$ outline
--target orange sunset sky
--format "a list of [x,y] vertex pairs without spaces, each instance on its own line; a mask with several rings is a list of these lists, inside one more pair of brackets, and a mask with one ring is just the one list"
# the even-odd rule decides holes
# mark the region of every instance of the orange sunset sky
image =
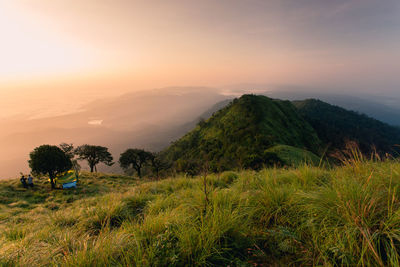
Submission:
[[66,112],[94,99],[118,95],[130,91],[175,85],[222,86],[241,83],[290,84],[349,91],[392,95],[400,91],[400,1],[396,0],[240,0],[154,0],[150,1],[126,0],[88,0],[82,1],[74,0],[0,1],[0,104],[3,117],[39,110],[45,105],[48,112]]

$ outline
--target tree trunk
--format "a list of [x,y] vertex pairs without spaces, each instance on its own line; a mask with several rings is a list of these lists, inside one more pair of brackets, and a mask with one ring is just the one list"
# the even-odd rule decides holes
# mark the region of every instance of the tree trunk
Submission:
[[94,167],[94,165],[90,165],[90,172],[93,173]]
[[138,175],[141,180],[141,170],[140,166],[137,170]]
[[51,186],[52,191],[54,188],[55,190],[55,185],[53,175],[51,174],[49,174],[49,175]]

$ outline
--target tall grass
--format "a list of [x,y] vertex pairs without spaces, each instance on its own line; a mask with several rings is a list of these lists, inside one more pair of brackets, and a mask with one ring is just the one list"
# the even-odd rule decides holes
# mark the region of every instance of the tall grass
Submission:
[[[265,169],[259,172],[250,171],[232,172],[207,176],[208,205],[205,205],[204,182],[203,177],[195,178],[178,177],[154,182],[131,182],[128,178],[107,176],[95,177],[88,174],[81,179],[85,187],[75,191],[64,191],[50,192],[45,201],[35,203],[29,202],[33,192],[21,192],[21,198],[16,195],[10,200],[3,194],[0,209],[0,266],[34,266],[43,265],[66,266],[181,266],[185,265],[202,266],[286,266],[290,265],[311,266],[399,266],[400,257],[400,164],[394,161],[384,161],[357,156],[348,159],[342,167],[328,169],[313,167],[305,165],[295,169]],[[0,192],[5,188],[19,190],[18,185],[12,182],[4,182],[0,187]],[[48,194],[44,190],[39,194]]]

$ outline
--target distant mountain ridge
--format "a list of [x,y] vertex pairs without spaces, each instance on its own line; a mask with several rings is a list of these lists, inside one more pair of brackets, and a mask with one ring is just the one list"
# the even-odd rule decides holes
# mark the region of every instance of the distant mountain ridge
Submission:
[[372,95],[361,95],[357,96],[353,95],[327,93],[303,90],[305,91],[287,91],[283,89],[274,91],[264,92],[260,93],[272,98],[287,99],[285,100],[296,101],[308,99],[318,99],[329,104],[338,106],[345,109],[355,111],[389,124],[396,126],[400,126],[400,106],[393,103],[399,103],[400,99],[396,98],[381,97]]
[[363,152],[368,153],[375,149],[379,152],[386,153],[392,153],[396,150],[395,145],[400,145],[400,129],[377,120],[366,115],[344,109],[340,107],[326,103],[320,100],[314,99],[310,99],[302,101],[293,101],[299,112],[316,131],[320,139],[326,144],[330,145],[332,149],[344,149],[346,141],[356,141]]

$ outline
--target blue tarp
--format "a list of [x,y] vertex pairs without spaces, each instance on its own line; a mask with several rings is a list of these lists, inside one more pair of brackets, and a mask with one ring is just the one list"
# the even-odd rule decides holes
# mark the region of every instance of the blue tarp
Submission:
[[63,189],[76,187],[76,183],[77,185],[76,181],[72,182],[62,184]]
[[63,189],[68,188],[75,188],[77,185],[77,179],[78,175],[74,170],[70,170],[56,177],[56,183],[61,184]]

